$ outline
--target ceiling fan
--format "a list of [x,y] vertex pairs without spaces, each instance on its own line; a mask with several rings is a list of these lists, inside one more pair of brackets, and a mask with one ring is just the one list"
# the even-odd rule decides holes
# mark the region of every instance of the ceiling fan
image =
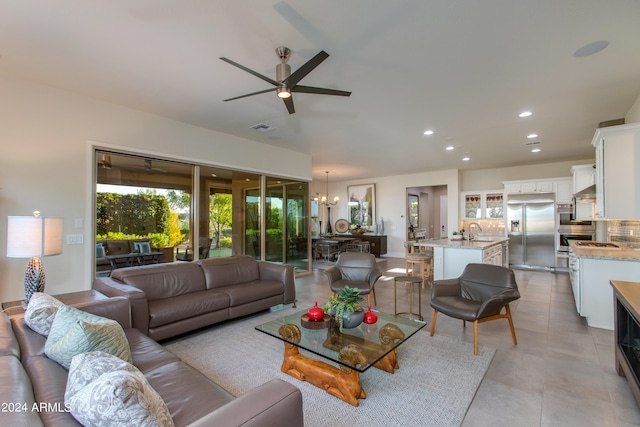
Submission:
[[329,56],[326,52],[322,51],[308,61],[292,74],[290,66],[287,62],[291,53],[290,49],[285,47],[277,47],[276,53],[280,59],[281,63],[276,66],[276,81],[241,65],[225,57],[218,58],[245,71],[275,86],[275,88],[268,89],[231,98],[223,100],[230,101],[246,97],[274,91],[284,102],[289,114],[295,113],[295,108],[293,103],[292,92],[315,94],[343,96],[350,96],[352,92],[330,89],[298,85],[298,82],[313,70]]

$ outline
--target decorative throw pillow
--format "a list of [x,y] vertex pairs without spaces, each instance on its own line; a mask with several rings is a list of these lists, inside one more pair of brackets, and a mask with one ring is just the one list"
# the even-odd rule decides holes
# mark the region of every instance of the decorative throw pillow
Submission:
[[132,361],[129,345],[123,330],[119,323],[113,320],[98,316],[67,306],[61,306],[58,311],[51,327],[45,346],[45,354],[51,359],[68,369],[72,358],[77,354],[92,351],[103,351],[116,356],[128,362]]
[[150,242],[134,242],[134,251],[138,253],[150,253],[151,251]]
[[137,371],[136,367],[113,355],[100,351],[93,351],[91,352],[81,353],[73,357],[70,364],[65,393],[65,400],[69,399],[84,387],[98,378],[105,373],[121,370],[128,371]]
[[103,243],[97,243],[96,246],[96,258],[104,258],[106,255],[106,250]]
[[29,301],[24,318],[27,325],[34,331],[46,337],[49,333],[52,324],[59,308],[63,303],[48,294],[39,292],[35,292]]
[[[145,377],[138,369],[131,365],[119,369],[120,364],[116,361],[106,359],[109,355],[101,354],[94,356],[91,352],[74,357],[70,368],[65,395],[65,406],[68,406],[73,417],[85,426],[170,426],[174,425],[169,410],[159,394],[151,387]],[[105,369],[103,373],[99,373],[100,369]]]

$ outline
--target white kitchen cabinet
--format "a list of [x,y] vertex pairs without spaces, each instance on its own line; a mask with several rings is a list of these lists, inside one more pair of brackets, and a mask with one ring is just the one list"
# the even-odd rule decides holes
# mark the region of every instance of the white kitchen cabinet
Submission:
[[575,165],[571,167],[573,178],[573,193],[577,193],[582,190],[595,184],[595,177],[596,173],[595,164],[586,164],[584,165]]
[[458,278],[468,263],[484,263],[498,265],[502,265],[502,258],[503,244],[499,243],[485,248],[471,248],[448,246],[436,246],[433,248],[434,254],[434,280],[450,279],[451,278]]
[[580,315],[586,318],[588,325],[592,327],[613,330],[614,326],[614,300],[612,287],[609,282],[610,280],[637,281],[640,276],[640,262],[605,259],[578,257],[580,273],[579,278],[579,290],[576,302]]
[[562,179],[558,179],[553,182],[553,191],[555,194],[555,199],[556,203],[571,203],[574,192],[573,180],[569,177]]
[[596,215],[597,219],[640,220],[640,166],[640,123],[626,124],[598,129],[595,134],[592,143],[596,149]]
[[552,179],[529,180],[509,181],[503,182],[504,186],[504,191],[506,194],[523,193],[534,193],[538,192],[543,193],[548,193],[555,192],[554,186],[554,182],[564,180],[564,178],[554,178]]
[[461,207],[462,205],[461,216],[464,219],[504,219],[504,196],[501,190],[494,191],[469,191],[461,193]]

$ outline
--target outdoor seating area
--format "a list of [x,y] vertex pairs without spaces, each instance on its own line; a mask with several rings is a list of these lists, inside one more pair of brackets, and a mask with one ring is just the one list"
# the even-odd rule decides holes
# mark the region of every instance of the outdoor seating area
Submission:
[[151,247],[150,241],[146,240],[99,240],[96,244],[96,273],[100,276],[108,275],[113,270],[120,268],[142,265],[154,264],[173,261],[172,249],[168,255],[163,251]]

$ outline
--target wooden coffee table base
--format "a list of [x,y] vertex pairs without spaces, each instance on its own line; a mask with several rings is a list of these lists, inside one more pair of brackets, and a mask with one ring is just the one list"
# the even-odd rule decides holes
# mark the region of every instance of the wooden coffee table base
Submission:
[[[300,354],[297,346],[285,342],[284,359],[281,371],[299,380],[308,382],[336,397],[354,406],[359,406],[358,398],[366,398],[366,394],[360,383],[360,372],[342,365],[338,368],[321,361]],[[344,351],[345,359],[349,358],[355,361],[362,360],[362,363],[366,363],[366,358],[356,346],[348,346],[340,354],[342,359]]]
[[[358,399],[366,399],[366,394],[360,383],[360,373],[356,370],[343,365],[336,367],[322,361],[309,357],[300,354],[297,345],[301,338],[301,332],[297,325],[287,324],[280,327],[278,332],[285,339],[284,346],[284,359],[282,364],[281,371],[299,380],[308,382],[342,400],[354,406],[359,406]],[[341,334],[337,328],[329,328],[327,339],[323,345],[339,352],[339,361],[352,366],[365,366],[374,353],[391,347],[394,340],[403,338],[404,334],[396,325],[384,325],[380,333],[381,342],[385,344],[377,344],[362,339]],[[372,366],[392,374],[399,368],[396,349],[394,349]]]

